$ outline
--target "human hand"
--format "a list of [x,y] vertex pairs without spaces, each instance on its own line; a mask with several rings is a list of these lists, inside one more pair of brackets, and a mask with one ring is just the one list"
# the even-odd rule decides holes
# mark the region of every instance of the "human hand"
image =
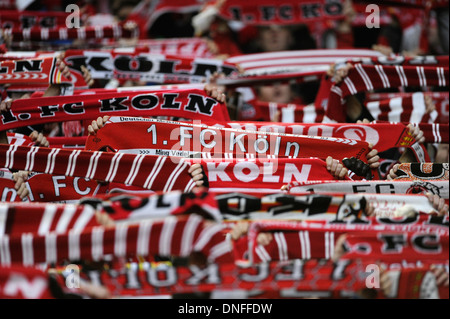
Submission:
[[94,80],[91,75],[90,71],[83,65],[81,67],[81,72],[82,70],[83,77],[88,87],[90,87],[94,84]]
[[441,216],[448,215],[449,213],[449,205],[446,204],[445,200],[438,195],[437,194],[433,194],[428,192],[426,195],[429,201],[432,205],[435,210],[439,213],[437,214]]
[[26,186],[26,182],[28,179],[29,172],[27,171],[19,171],[15,173],[13,173],[13,180],[16,182],[14,187],[16,191],[18,196],[23,200],[25,198],[29,195],[29,191],[27,187]]
[[88,134],[91,135],[96,135],[96,134],[100,128],[102,128],[107,121],[110,117],[111,116],[106,115],[102,117],[98,117],[97,120],[93,120],[91,124],[88,127]]
[[348,169],[341,163],[338,160],[334,159],[330,156],[329,155],[326,159],[326,166],[328,171],[336,178],[340,179],[344,179],[345,177],[348,173]]
[[203,171],[203,167],[198,163],[194,163],[188,170],[188,172],[192,177],[195,182],[197,187],[203,186],[207,186],[205,185],[205,179],[204,181],[205,176]]
[[410,133],[419,144],[423,144],[425,141],[424,133],[423,132],[418,126],[415,126],[411,123],[407,125],[407,129],[408,128]]
[[43,134],[38,132],[39,131],[34,130],[29,136],[31,140],[35,143],[35,146],[46,147],[50,146],[49,145],[49,143],[47,139]]

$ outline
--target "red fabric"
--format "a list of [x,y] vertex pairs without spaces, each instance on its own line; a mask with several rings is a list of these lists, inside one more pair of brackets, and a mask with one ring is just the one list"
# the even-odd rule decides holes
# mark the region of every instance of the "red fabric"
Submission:
[[78,150],[70,150],[53,148],[16,146],[17,145],[0,145],[0,166],[11,169],[26,170],[56,175],[62,175],[85,178],[103,181],[121,183],[150,189],[167,191],[173,189],[191,190],[195,185],[188,171],[190,164],[182,159],[144,155],[125,154],[106,152],[97,152]]
[[34,27],[25,30],[21,28],[6,29],[5,32],[11,35],[14,42],[23,41],[37,41],[60,40],[90,39],[127,38],[133,38],[138,36],[140,30],[126,28],[121,25],[113,25],[111,26],[99,26],[101,27],[90,26],[75,28],[59,27],[49,30],[39,27]]
[[177,156],[187,156],[176,152],[197,153],[202,152],[205,158],[222,158],[228,155],[235,158],[249,158],[249,156],[264,158],[271,156],[278,157],[317,157],[325,160],[328,155],[340,160],[346,157],[356,157],[366,162],[365,156],[369,151],[367,142],[339,138],[281,134],[269,132],[263,135],[259,132],[243,131],[183,122],[151,120],[152,119],[112,117],[108,120],[95,136],[89,136],[86,142],[86,149],[99,150],[107,146],[114,150],[132,150],[141,154],[147,154]]
[[56,66],[56,58],[50,57],[41,57],[43,58],[16,60],[8,60],[0,62],[0,84],[8,84],[15,85],[19,84],[36,85],[63,84],[71,84],[71,80],[65,77]]
[[219,13],[220,17],[229,20],[234,20],[245,21],[246,24],[255,25],[284,24],[306,24],[324,20],[339,19],[343,19],[343,1],[335,1],[331,6],[325,1],[321,0],[311,1],[307,0],[303,1],[295,0],[284,1],[281,3],[275,3],[269,0],[247,1],[228,0],[221,7]]
[[60,122],[76,120],[91,120],[103,115],[134,116],[169,116],[200,120],[205,122],[218,121],[229,121],[229,116],[225,105],[207,96],[205,90],[193,89],[186,89],[182,90],[144,91],[113,93],[98,95],[82,95],[47,97],[13,100],[10,112],[2,113],[2,128],[6,130],[21,127],[25,125],[33,125],[51,122]]
[[328,117],[339,122],[345,122],[345,116],[344,105],[342,100],[349,96],[365,91],[370,91],[377,89],[402,87],[423,87],[430,86],[443,87],[448,86],[448,67],[437,67],[397,66],[386,66],[378,65],[372,66],[370,65],[356,64],[349,72],[347,77],[342,82],[337,85],[333,85],[330,91],[326,113]]
[[134,257],[139,256],[144,257],[157,255],[162,256],[174,256],[187,257],[192,251],[201,252],[212,262],[230,262],[230,251],[223,235],[221,226],[205,225],[204,220],[197,215],[193,215],[167,218],[160,220],[148,220],[127,225],[117,225],[109,227],[96,226],[87,228],[83,230],[71,230],[57,234],[53,232],[40,235],[35,233],[13,233],[6,237],[0,238],[4,253],[0,258],[1,264],[10,263],[18,263],[31,266],[41,263],[53,263],[60,264],[66,260],[77,260],[81,259],[95,261],[103,260],[106,255],[112,255],[116,257]]
[[50,289],[48,274],[44,271],[36,268],[26,267],[16,264],[8,266],[0,266],[0,299],[55,299]]
[[[410,226],[395,225],[397,226],[374,225],[375,219],[370,225],[354,224],[350,226],[343,224],[314,224],[314,222],[292,222],[276,221],[254,222],[250,225],[248,236],[248,250],[250,261],[258,263],[262,261],[279,260],[322,258],[329,259],[333,256],[336,241],[340,235],[346,234],[346,242],[350,251],[345,254],[346,258],[366,258],[377,259],[381,261],[396,262],[403,260],[414,261],[420,260],[429,263],[448,260],[448,228],[441,229],[438,233],[436,228],[425,223],[413,230]],[[257,235],[262,232],[269,232],[273,233],[273,238],[268,245],[264,246],[256,243]],[[382,248],[387,246],[391,234],[402,237],[394,247]],[[431,237],[430,243],[426,242],[414,243],[414,236],[426,240]],[[402,233],[406,236],[403,241]]]

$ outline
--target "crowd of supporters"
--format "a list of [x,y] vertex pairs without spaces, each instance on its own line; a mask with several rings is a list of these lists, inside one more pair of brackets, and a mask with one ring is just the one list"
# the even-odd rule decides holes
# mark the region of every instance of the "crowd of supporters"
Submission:
[[[61,0],[1,1],[0,5],[0,115],[0,298],[151,298],[256,299],[260,298],[411,299],[421,298],[448,299],[449,188],[448,79],[448,1],[385,1],[379,4],[355,0],[279,1],[189,0],[79,1],[70,11],[73,2]],[[29,283],[44,278],[43,286],[17,284],[18,277]],[[223,282],[213,281],[213,265]]]

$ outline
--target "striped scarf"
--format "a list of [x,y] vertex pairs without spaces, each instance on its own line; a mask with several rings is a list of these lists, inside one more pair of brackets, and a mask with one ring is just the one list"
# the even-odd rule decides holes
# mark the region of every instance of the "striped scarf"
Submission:
[[80,260],[93,261],[100,261],[109,255],[120,258],[125,257],[136,258],[137,256],[150,259],[154,256],[172,256],[187,257],[193,252],[201,252],[207,257],[209,262],[221,262],[230,261],[230,247],[222,232],[224,227],[219,224],[211,225],[205,225],[204,220],[196,214],[186,216],[168,217],[161,220],[145,220],[137,223],[119,224],[111,227],[95,226],[80,230],[70,229],[64,233],[48,232],[41,235],[37,233],[14,233],[0,237],[0,264],[5,267],[14,264],[21,264],[25,266],[33,266],[41,263],[52,264],[61,264],[65,261],[76,261]]
[[353,68],[349,70],[348,76],[338,85],[333,85],[329,92],[329,99],[326,111],[328,118],[341,122],[345,122],[345,113],[343,107],[343,101],[347,96],[354,95],[360,92],[369,91],[380,89],[403,87],[425,87],[429,86],[444,87],[448,86],[447,80],[449,76],[448,67],[422,66],[393,66],[371,65],[355,64]]
[[12,37],[12,42],[29,41],[44,41],[67,40],[81,40],[94,39],[98,40],[107,39],[130,38],[136,38],[139,34],[139,30],[136,28],[132,29],[130,28],[126,28],[122,25],[118,24],[119,25],[97,26],[84,26],[77,28],[58,27],[53,29],[43,28],[37,26],[25,29],[19,28],[4,29],[5,34]]
[[71,79],[67,79],[56,66],[56,58],[52,57],[41,57],[43,58],[30,59],[10,60],[0,61],[0,85],[8,84],[9,85],[26,84],[31,86],[36,85],[62,84],[67,85],[71,85]]
[[[364,250],[352,249],[361,256],[367,256],[367,252],[373,251],[371,257],[384,261],[394,262],[403,260],[414,261],[420,260],[424,262],[443,261],[448,260],[448,227],[430,226],[425,223],[417,226],[387,225],[352,225],[348,227],[341,224],[315,224],[311,222],[297,222],[267,221],[263,222],[253,222],[250,226],[248,234],[248,260],[253,263],[276,260],[307,259],[331,259],[335,249],[335,242],[341,234],[347,234],[356,238],[355,245],[366,242],[365,238],[370,239],[381,248],[383,244],[383,234],[386,234],[386,245],[389,233],[398,235],[407,234],[407,238],[396,243],[399,245],[385,252],[368,247]],[[274,238],[268,245],[264,246],[257,244],[256,239],[259,232],[272,232]],[[415,245],[411,239],[413,235],[425,238],[432,237],[430,246],[423,249],[419,245]],[[366,236],[363,240],[357,240],[358,236]]]
[[55,175],[61,175],[91,179],[102,181],[121,183],[154,190],[168,191],[176,189],[191,190],[195,184],[188,172],[191,163],[181,158],[173,158],[156,156],[92,151],[73,150],[38,147],[29,147],[13,145],[0,145],[0,167],[38,172]]

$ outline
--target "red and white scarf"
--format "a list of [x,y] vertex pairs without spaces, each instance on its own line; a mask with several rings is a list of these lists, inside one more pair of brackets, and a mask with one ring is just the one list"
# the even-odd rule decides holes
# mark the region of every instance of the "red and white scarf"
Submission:
[[50,232],[40,235],[36,233],[14,233],[0,237],[1,252],[0,257],[0,264],[6,266],[17,263],[27,266],[32,266],[42,263],[50,264],[54,263],[60,264],[68,260],[80,260],[101,261],[107,256],[137,258],[135,257],[170,256],[188,257],[191,252],[201,252],[207,257],[209,262],[232,262],[231,248],[225,238],[223,231],[224,227],[220,224],[206,225],[201,217],[195,214],[186,216],[169,217],[159,220],[145,220],[137,223],[119,224],[109,227],[95,226],[80,230],[71,229],[63,233]]
[[343,109],[343,101],[347,96],[354,95],[360,92],[381,89],[401,87],[425,87],[429,86],[444,87],[448,86],[447,80],[449,76],[449,71],[448,67],[420,66],[394,66],[372,65],[355,64],[353,68],[349,70],[348,76],[339,84],[331,87],[329,94],[329,100],[326,109],[326,113],[328,118],[341,122],[345,122],[345,113]]
[[398,97],[390,99],[370,102],[366,103],[366,107],[375,120],[395,122],[418,123],[429,123],[442,122],[439,119],[439,113],[436,109],[429,113],[426,112],[427,107],[424,98],[424,94],[421,92],[417,92],[408,97]]
[[0,223],[0,236],[24,233],[34,233],[38,235],[44,235],[50,232],[60,234],[66,233],[70,230],[77,231],[82,231],[90,227],[99,225],[95,217],[95,211],[93,207],[86,205],[64,204],[42,203],[2,203],[0,206],[0,212],[1,216]]
[[[420,162],[429,158],[426,149],[420,146],[409,132],[405,124],[401,123],[391,123],[379,121],[374,123],[363,124],[349,123],[305,123],[294,121],[287,123],[248,121],[236,122],[229,122],[227,126],[237,129],[242,129],[252,131],[258,131],[277,132],[285,134],[292,134],[314,136],[332,137],[356,140],[364,141],[372,144],[374,148],[381,152],[396,147],[406,147],[411,148]],[[445,130],[445,125],[442,129]],[[425,126],[420,125],[421,128]]]
[[[94,284],[102,284],[107,287],[113,296],[146,296],[169,295],[180,293],[188,293],[239,290],[241,295],[247,291],[249,299],[260,298],[254,295],[255,291],[261,293],[269,291],[271,298],[301,298],[317,296],[318,292],[321,297],[349,298],[342,291],[355,293],[361,289],[365,288],[365,280],[360,274],[365,272],[366,264],[358,260],[339,264],[339,268],[330,261],[302,260],[296,260],[287,262],[275,262],[253,266],[238,264],[211,264],[203,269],[196,267],[176,266],[162,262],[151,263],[147,262],[119,264],[109,269],[99,270],[92,270],[90,278],[82,271],[82,279],[89,280]],[[273,297],[276,293],[278,297]]]
[[169,54],[151,53],[151,47],[141,46],[134,48],[124,48],[97,50],[66,50],[64,60],[69,67],[82,79],[81,65],[86,66],[89,70],[93,79],[104,79],[135,80],[160,83],[200,83],[205,82],[207,78],[216,72],[231,76],[237,74],[237,69],[235,65],[218,59]]
[[308,192],[319,193],[358,193],[363,194],[368,193],[377,194],[375,193],[402,194],[423,194],[430,193],[438,195],[442,198],[449,200],[449,194],[448,181],[442,180],[425,180],[421,179],[413,180],[397,179],[390,181],[320,181],[296,182],[289,184],[287,190],[292,194]]
[[381,260],[385,262],[392,263],[398,262],[403,260],[411,262],[419,260],[427,264],[448,262],[449,258],[449,234],[440,234],[432,232],[395,232],[379,233],[375,231],[369,232],[354,232],[347,235],[344,245],[348,250],[342,258],[347,258],[352,259],[370,254],[372,258]]
[[26,29],[18,28],[5,29],[4,31],[7,36],[11,36],[13,42],[28,41],[43,41],[66,40],[73,40],[80,39],[78,40],[95,39],[100,40],[104,39],[133,38],[139,35],[139,28],[130,28],[120,24],[116,25],[98,26],[84,26],[77,28],[58,27],[53,29],[43,28],[37,26]]
[[31,86],[36,85],[63,84],[69,85],[72,84],[71,79],[66,78],[61,72],[56,65],[56,58],[52,57],[41,57],[43,58],[11,60],[0,61],[0,85],[8,84],[13,85],[22,84],[26,84]]
[[38,172],[55,175],[61,175],[91,179],[102,181],[120,183],[149,189],[166,191],[180,189],[187,191],[191,190],[195,185],[188,171],[190,163],[182,158],[174,158],[146,155],[140,155],[106,152],[98,152],[38,147],[29,147],[13,145],[0,145],[0,166],[5,168]]
[[[363,257],[369,257],[383,261],[395,262],[400,260],[431,262],[435,261],[444,262],[449,259],[448,250],[448,229],[440,229],[438,233],[435,228],[426,226],[414,228],[410,226],[392,225],[388,226],[376,225],[367,225],[323,224],[310,222],[276,221],[266,221],[262,222],[252,222],[248,232],[248,258],[251,263],[257,263],[278,260],[282,261],[294,259],[331,259],[334,253],[336,241],[340,235],[347,234],[348,239],[355,235],[355,246],[359,244],[364,245],[370,240],[370,247],[368,243],[364,250],[352,249],[355,254],[352,258]],[[268,245],[264,246],[256,242],[257,235],[262,232],[272,232],[274,238]],[[380,250],[389,243],[390,236],[400,238],[390,250]],[[413,241],[414,236],[422,241]],[[361,241],[359,236],[366,236]],[[423,244],[421,247],[418,243]]]
[[449,163],[400,163],[396,173],[397,176],[396,179],[405,180],[403,179],[410,180],[435,181],[449,181]]
[[223,222],[223,216],[219,210],[217,201],[214,194],[205,188],[200,188],[187,192],[177,191],[148,193],[150,192],[115,192],[101,195],[87,196],[83,197],[79,202],[80,204],[93,206],[96,210],[107,213],[110,218],[117,221],[136,221],[151,218],[162,218],[170,216],[177,216],[194,212],[200,215],[204,218],[219,222]]
[[342,138],[309,136],[268,132],[261,134],[261,132],[224,128],[197,123],[178,122],[153,119],[112,117],[106,123],[102,129],[94,136],[89,136],[86,142],[86,149],[99,150],[108,147],[120,152],[157,155],[182,156],[186,157],[192,154],[201,153],[204,158],[268,158],[287,157],[291,158],[308,157],[316,157],[324,159],[328,156],[341,160],[346,157],[354,157],[366,161],[365,155],[370,151],[367,142]]
[[251,86],[260,83],[268,82],[293,80],[300,83],[319,80],[322,75],[329,69],[331,64],[338,63],[349,57],[359,58],[383,56],[378,51],[363,49],[319,49],[315,50],[309,50],[270,52],[240,55],[231,57],[225,60],[226,62],[239,65],[243,72],[238,76],[221,78],[217,79],[217,85],[225,85],[229,87],[240,86]]
[[49,276],[46,271],[33,267],[25,267],[21,265],[16,264],[9,266],[0,266],[0,299],[54,299],[55,297],[50,287]]
[[229,116],[225,105],[208,96],[204,90],[192,89],[183,90],[147,91],[112,93],[100,95],[79,95],[35,98],[14,100],[10,110],[1,114],[0,118],[3,130],[52,122],[61,122],[77,120],[92,120],[104,115],[131,116],[169,116],[200,120],[205,122],[218,121],[229,121]]
[[[295,181],[322,180],[332,180],[336,179],[327,170],[325,161],[315,158],[301,158],[291,159],[287,158],[269,159],[260,159],[202,159],[200,163],[201,164],[208,179],[210,191],[247,192],[278,192],[282,186]],[[347,175],[346,179],[351,179]]]
[[23,201],[36,202],[49,202],[66,203],[77,202],[81,197],[88,196],[93,196],[105,193],[109,190],[109,185],[85,178],[60,175],[53,175],[49,174],[35,173],[28,178],[25,184],[28,190],[28,196],[23,200],[18,196],[15,187],[16,182],[12,178],[12,174],[6,174],[0,178],[0,197],[2,202],[19,202]]
[[241,21],[251,25],[261,25],[280,24],[284,25],[299,24],[307,24],[327,20],[337,20],[344,18],[344,1],[339,0],[331,2],[320,0],[311,1],[307,0],[291,0],[280,3],[275,3],[269,0],[253,1],[254,0],[243,2],[235,0],[226,1],[220,8],[219,16],[227,20],[234,20]]
[[[427,223],[448,226],[448,218],[437,218],[437,212],[430,203],[426,196],[414,194],[369,193],[339,192],[323,191],[315,193],[309,191],[289,192],[240,191],[230,192],[218,190],[214,192],[220,210],[226,220],[232,221],[245,219],[254,220],[292,220],[319,221],[335,223],[354,223],[369,224],[374,222],[366,216],[365,209],[370,205],[374,207],[377,218],[397,218],[397,211],[408,204],[418,211],[423,213],[422,221]],[[385,223],[417,224],[416,218],[409,218],[407,222],[405,219],[399,219]]]
[[[430,97],[435,105],[436,106],[436,110],[439,115],[434,122],[443,124],[448,123],[449,119],[449,92],[421,92],[426,97]],[[417,92],[413,93],[401,92],[403,93],[375,93],[367,94],[366,99],[367,103],[377,101],[388,100],[394,98],[400,98],[405,99],[417,94]]]

